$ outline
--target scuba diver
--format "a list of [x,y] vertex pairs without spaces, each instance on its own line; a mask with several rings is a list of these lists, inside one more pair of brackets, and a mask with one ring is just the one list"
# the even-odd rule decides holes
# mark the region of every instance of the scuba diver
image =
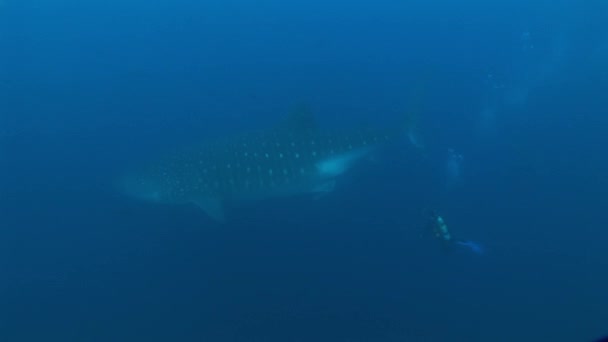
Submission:
[[432,210],[427,225],[427,231],[431,233],[435,238],[439,240],[444,250],[452,249],[452,246],[461,246],[469,249],[473,252],[480,255],[484,253],[483,247],[477,243],[470,240],[466,240],[454,239],[448,229],[447,225],[442,217]]

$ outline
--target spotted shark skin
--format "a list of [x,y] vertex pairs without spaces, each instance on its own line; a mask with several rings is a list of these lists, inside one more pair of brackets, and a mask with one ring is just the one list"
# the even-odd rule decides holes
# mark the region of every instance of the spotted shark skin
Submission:
[[228,141],[205,145],[199,148],[190,148],[187,152],[177,153],[141,169],[122,180],[122,189],[134,198],[161,203],[194,203],[217,221],[224,221],[223,204],[228,201],[258,200],[273,197],[284,197],[309,193],[324,193],[332,190],[335,179],[345,173],[379,146],[403,134],[402,130],[395,129],[379,131],[369,129],[340,132],[326,132],[316,128],[298,126],[271,130],[257,134],[251,134]]

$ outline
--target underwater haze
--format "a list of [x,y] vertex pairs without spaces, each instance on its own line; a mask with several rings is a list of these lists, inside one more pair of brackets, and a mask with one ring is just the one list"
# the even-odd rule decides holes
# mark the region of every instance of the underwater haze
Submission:
[[[325,341],[592,341],[608,334],[608,232],[606,224],[608,177],[608,2],[601,0],[445,0],[311,1],[181,0],[0,0],[0,341],[242,341],[246,342]],[[368,147],[370,136],[358,132],[388,130],[395,134],[389,142]],[[150,166],[159,172],[152,178],[133,172]],[[268,143],[295,149],[268,151]],[[124,178],[134,179],[125,192]]]

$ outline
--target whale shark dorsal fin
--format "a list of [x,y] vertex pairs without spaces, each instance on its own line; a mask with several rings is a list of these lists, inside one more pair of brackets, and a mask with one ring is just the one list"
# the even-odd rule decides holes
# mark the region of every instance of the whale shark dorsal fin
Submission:
[[212,198],[202,198],[193,201],[195,205],[201,209],[214,220],[219,223],[225,223],[225,215],[222,201],[218,199]]
[[281,129],[288,131],[292,133],[309,133],[317,130],[318,126],[315,118],[308,104],[303,103],[298,105],[288,114],[286,118],[281,125]]

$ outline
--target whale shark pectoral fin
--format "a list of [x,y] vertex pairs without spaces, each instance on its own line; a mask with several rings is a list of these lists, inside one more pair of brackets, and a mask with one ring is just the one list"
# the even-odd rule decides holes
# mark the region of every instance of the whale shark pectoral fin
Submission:
[[202,198],[193,201],[195,205],[201,209],[214,220],[220,223],[225,223],[225,216],[224,211],[223,204],[221,200],[216,198]]
[[314,187],[311,192],[314,194],[314,199],[317,200],[323,197],[332,192],[335,188],[335,180],[331,180],[320,184]]

